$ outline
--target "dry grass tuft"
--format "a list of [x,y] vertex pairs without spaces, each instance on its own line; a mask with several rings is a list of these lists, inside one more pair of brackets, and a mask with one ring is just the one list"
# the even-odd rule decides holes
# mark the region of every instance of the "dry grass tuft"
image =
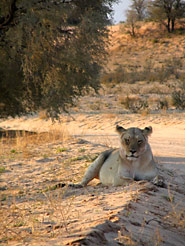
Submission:
[[126,246],[135,246],[138,244],[132,239],[132,235],[124,235],[124,231],[123,229],[123,233],[121,229],[119,232],[118,230],[118,239],[120,243]]
[[60,234],[60,230],[63,229],[69,233],[68,226],[73,220],[79,216],[77,213],[70,214],[72,203],[73,205],[74,196],[67,199],[65,197],[65,203],[63,203],[66,188],[58,190],[44,192],[45,199],[40,202],[37,200],[33,201],[32,203],[26,204],[22,208],[20,203],[18,204],[16,203],[16,199],[14,196],[11,201],[8,210],[5,206],[1,208],[0,213],[0,222],[1,226],[0,237],[0,243],[7,243],[13,241],[29,241],[29,237],[34,238],[39,238],[39,240],[43,237],[47,236],[51,237],[55,237]]
[[8,158],[8,159],[23,158],[29,158],[33,156],[35,156],[36,152],[34,150],[39,146],[44,144],[51,143],[59,141],[63,143],[70,138],[70,136],[67,130],[68,129],[58,129],[52,126],[51,126],[48,132],[38,133],[33,133],[33,131],[30,135],[29,132],[25,131],[20,132],[20,131],[15,132],[15,137],[11,137],[13,136],[8,134],[0,139],[0,153],[1,159]]
[[171,210],[164,218],[167,222],[173,226],[173,227],[182,229],[184,232],[185,228],[185,209],[183,205],[183,201],[181,201],[177,203],[176,202],[174,198],[174,196],[169,187],[168,190],[168,196],[166,198],[167,201],[170,202],[171,208]]

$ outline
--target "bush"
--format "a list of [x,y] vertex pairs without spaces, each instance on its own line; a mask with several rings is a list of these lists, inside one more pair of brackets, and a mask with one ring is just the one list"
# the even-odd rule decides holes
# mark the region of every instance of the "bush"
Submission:
[[121,100],[121,104],[125,106],[124,107],[134,113],[136,113],[141,110],[144,110],[148,108],[148,103],[146,99],[144,99],[136,97],[131,97],[127,96]]
[[170,107],[169,106],[168,102],[166,98],[159,100],[158,105],[158,109],[161,109],[166,110]]
[[172,103],[174,107],[175,105],[176,109],[185,109],[185,91],[181,90],[183,91],[178,90],[180,91],[174,91],[172,94]]
[[177,79],[185,78],[184,77],[184,72],[178,70],[183,68],[182,59],[176,57],[172,57],[172,58],[164,60],[162,66],[160,67],[155,67],[153,63],[153,62],[147,59],[141,70],[140,66],[133,67],[129,69],[127,69],[123,66],[119,66],[116,70],[110,73],[106,73],[102,75],[100,79],[102,84],[113,83],[111,84],[127,83],[132,84],[139,81],[148,81],[152,82],[154,81],[158,81],[162,83],[166,81],[173,75]]

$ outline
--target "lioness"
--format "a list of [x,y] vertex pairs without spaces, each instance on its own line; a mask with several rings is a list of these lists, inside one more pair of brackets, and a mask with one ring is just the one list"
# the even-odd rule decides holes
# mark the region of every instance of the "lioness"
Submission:
[[103,185],[110,185],[117,186],[124,185],[133,180],[146,180],[150,181],[154,180],[154,183],[157,184],[161,182],[158,178],[158,170],[153,158],[152,152],[150,146],[148,142],[148,137],[152,132],[152,127],[145,127],[144,129],[134,128],[124,129],[123,127],[116,125],[116,131],[118,132],[120,139],[120,148],[106,151],[100,154],[98,158],[89,166],[81,182],[77,184],[73,184],[72,186],[77,187],[82,187],[87,185],[91,180],[98,177]]

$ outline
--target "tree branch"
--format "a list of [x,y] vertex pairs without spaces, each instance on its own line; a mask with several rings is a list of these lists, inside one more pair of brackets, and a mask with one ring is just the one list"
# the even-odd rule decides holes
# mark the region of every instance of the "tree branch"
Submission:
[[10,23],[12,20],[14,16],[15,11],[17,10],[16,5],[16,0],[12,0],[9,7],[9,12],[7,16],[6,17],[4,16],[1,17],[1,20],[0,29],[2,29],[9,24],[10,24]]

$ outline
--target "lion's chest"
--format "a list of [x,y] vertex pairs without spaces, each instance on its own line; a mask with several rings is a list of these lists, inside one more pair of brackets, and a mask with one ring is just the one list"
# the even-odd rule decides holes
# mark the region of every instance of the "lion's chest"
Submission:
[[136,180],[140,180],[142,175],[141,171],[140,170],[140,165],[139,160],[138,160],[131,162],[125,162],[120,158],[119,153],[118,151],[114,151],[111,156],[107,159],[103,165],[100,170],[99,177],[102,184],[107,185],[113,185],[118,186],[116,185],[121,185],[125,184],[125,180],[132,179]]
[[132,161],[126,164],[127,163],[120,163],[118,170],[119,175],[122,177],[126,177],[130,178],[134,180],[140,180],[141,175],[142,176],[140,168],[140,162],[137,160],[133,161]]

